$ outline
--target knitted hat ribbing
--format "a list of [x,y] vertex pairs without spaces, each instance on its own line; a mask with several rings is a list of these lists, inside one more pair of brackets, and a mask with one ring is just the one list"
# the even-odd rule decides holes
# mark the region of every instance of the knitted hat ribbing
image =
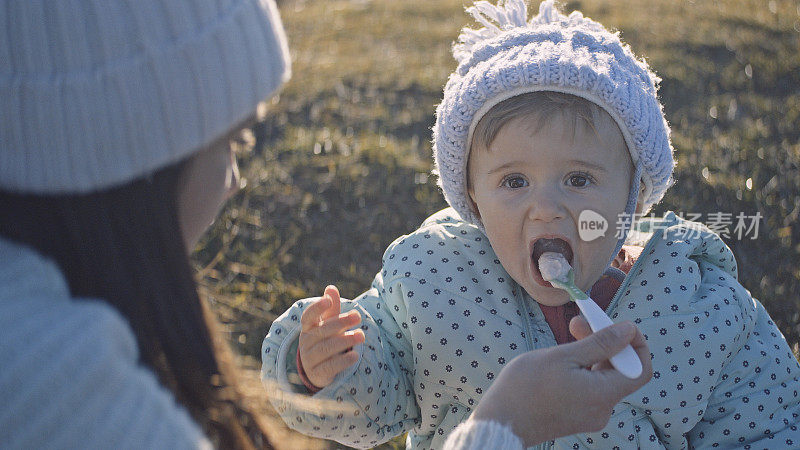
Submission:
[[219,2],[174,0],[109,1],[98,3],[85,0],[45,3],[20,0],[7,2],[0,16],[0,129],[0,189],[34,193],[82,193],[118,185],[175,162],[202,148],[254,113],[259,102],[269,97],[289,76],[289,55],[285,35],[273,0],[231,0]]
[[[508,0],[496,6],[482,0],[466,10],[486,27],[479,30],[465,28],[453,50],[459,66],[446,83],[443,100],[436,110],[436,123],[433,130],[435,164],[440,186],[448,203],[466,220],[482,227],[480,219],[471,208],[467,191],[467,163],[474,126],[489,109],[504,100],[520,94],[537,91],[554,91],[580,96],[604,108],[617,123],[624,137],[636,169],[645,185],[644,212],[660,200],[671,183],[674,163],[668,125],[657,97],[658,78],[643,61],[637,59],[617,35],[576,11],[567,17],[557,11],[552,0],[546,0],[540,6],[538,15],[527,22],[527,11],[524,0]],[[638,189],[638,181],[633,181],[632,189]],[[635,191],[630,195],[635,201]]]

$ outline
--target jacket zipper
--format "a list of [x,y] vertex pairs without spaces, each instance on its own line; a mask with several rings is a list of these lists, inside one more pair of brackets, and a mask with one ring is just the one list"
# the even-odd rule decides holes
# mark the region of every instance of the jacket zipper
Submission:
[[632,279],[635,274],[635,270],[639,270],[642,265],[643,256],[648,255],[657,240],[662,239],[664,230],[663,224],[666,220],[662,218],[661,225],[651,232],[651,236],[646,243],[641,253],[627,274],[606,308],[605,311],[609,317],[612,317],[612,310],[616,309],[620,299],[628,288]]
[[530,313],[527,304],[526,299],[524,294],[519,296],[518,302],[521,308],[522,312],[522,319],[526,340],[526,347],[527,351],[535,350],[534,349],[532,334],[532,328],[529,323],[530,319]]
[[[518,298],[518,303],[521,307],[523,327],[525,334],[527,351],[535,350],[532,334],[532,327],[530,324],[530,312],[527,304],[525,295],[521,294]],[[550,441],[545,442],[529,448],[529,450],[546,450],[552,448]]]

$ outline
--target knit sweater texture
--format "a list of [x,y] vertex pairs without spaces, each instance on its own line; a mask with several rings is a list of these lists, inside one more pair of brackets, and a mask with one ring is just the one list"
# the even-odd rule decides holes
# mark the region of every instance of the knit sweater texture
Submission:
[[89,449],[100,448],[133,449],[155,448],[182,449],[211,448],[210,443],[184,409],[177,405],[171,393],[162,387],[152,372],[138,364],[138,350],[134,336],[127,322],[107,304],[96,300],[72,298],[65,280],[57,266],[30,249],[0,239],[0,359],[3,367],[0,371],[0,446],[4,449]]
[[[449,208],[429,218],[420,228],[390,245],[370,290],[341,306],[343,311],[358,309],[367,341],[357,347],[359,362],[339,374],[330,385],[310,396],[297,375],[295,356],[302,312],[314,299],[301,300],[275,320],[262,346],[262,377],[278,412],[289,426],[304,433],[358,447],[371,447],[407,431],[411,449],[442,448],[448,435],[469,416],[493,381],[510,360],[526,351],[554,346],[556,341],[538,305],[504,270],[484,234]],[[651,236],[606,311],[615,322],[630,320],[644,333],[650,348],[654,375],[649,383],[617,404],[606,427],[598,432],[577,434],[542,443],[538,448],[734,448],[797,448],[800,442],[797,424],[800,411],[800,367],[782,335],[760,303],[737,281],[737,267],[731,251],[718,236],[699,223],[688,222],[669,212],[664,218],[641,220],[638,230]]]

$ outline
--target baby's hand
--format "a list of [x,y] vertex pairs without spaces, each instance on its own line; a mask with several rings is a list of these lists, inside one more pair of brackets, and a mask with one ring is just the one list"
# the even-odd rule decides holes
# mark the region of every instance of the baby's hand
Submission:
[[328,286],[323,296],[304,311],[301,317],[301,330],[298,350],[300,359],[307,378],[314,386],[322,388],[331,383],[336,375],[357,362],[359,355],[352,347],[365,341],[364,331],[360,329],[350,330],[361,322],[360,314],[355,309],[340,315],[340,299],[338,289],[334,286]]

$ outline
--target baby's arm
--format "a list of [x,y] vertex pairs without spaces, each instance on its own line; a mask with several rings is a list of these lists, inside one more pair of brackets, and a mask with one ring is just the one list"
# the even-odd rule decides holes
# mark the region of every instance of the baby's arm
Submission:
[[[330,303],[323,297],[300,300],[274,322],[262,346],[262,379],[272,403],[285,422],[292,428],[305,434],[337,441],[353,447],[372,447],[407,431],[419,421],[419,411],[414,397],[412,377],[413,371],[410,344],[392,314],[400,314],[403,310],[387,307],[387,302],[394,303],[403,300],[384,297],[399,295],[383,288],[383,278],[377,275],[372,288],[354,300],[341,300],[341,314],[335,314],[332,297]],[[319,391],[311,395],[302,382],[296,364],[301,335],[307,325],[312,330],[315,325],[324,330],[319,334],[331,334],[324,331],[326,320],[333,331],[334,339],[328,338],[330,349],[318,352],[316,357],[307,358],[303,351],[302,366],[309,365],[312,371],[325,366],[327,360],[332,370],[321,370],[322,376],[313,383],[327,384]],[[348,335],[339,332],[357,324],[360,315],[361,328]],[[313,338],[308,343],[309,354],[313,353],[313,348],[326,340]],[[350,365],[335,375],[331,375],[338,367]],[[310,319],[323,317],[321,326]],[[355,354],[355,365],[347,360]],[[353,350],[341,353],[354,343]],[[355,343],[363,338],[363,344]],[[325,380],[329,375],[333,381]],[[326,360],[323,355],[331,355]]]

